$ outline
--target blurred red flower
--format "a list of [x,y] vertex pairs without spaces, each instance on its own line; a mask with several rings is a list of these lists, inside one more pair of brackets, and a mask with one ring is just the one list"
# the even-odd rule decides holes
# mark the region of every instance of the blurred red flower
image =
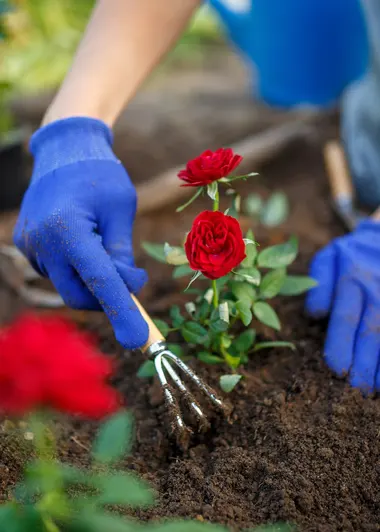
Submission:
[[64,319],[55,317],[39,317],[32,314],[21,316],[12,324],[0,331],[0,411],[12,415],[21,415],[37,408],[46,407],[71,414],[91,419],[99,419],[114,412],[120,405],[119,394],[105,381],[112,374],[112,365],[109,359],[97,351],[93,339],[88,335],[78,331],[74,325]]
[[229,175],[241,162],[243,158],[239,155],[235,154],[231,148],[221,148],[213,152],[209,150],[204,152],[199,156],[187,163],[186,168],[178,173],[178,177],[186,183],[181,186],[202,187]]

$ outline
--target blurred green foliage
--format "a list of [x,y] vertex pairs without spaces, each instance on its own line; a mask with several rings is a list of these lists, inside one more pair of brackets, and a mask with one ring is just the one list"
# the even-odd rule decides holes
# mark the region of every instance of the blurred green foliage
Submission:
[[70,65],[72,57],[81,37],[93,5],[93,0],[8,0],[12,8],[11,12],[4,17],[7,36],[2,52],[2,61],[0,65],[0,82],[11,84],[15,91],[34,91],[55,86],[61,82]]
[[[5,25],[4,29],[7,33],[7,38],[2,47],[2,60],[0,64],[0,83],[10,84],[15,92],[34,91],[55,87],[61,83],[70,65],[75,51],[79,43],[94,4],[94,0],[8,0],[12,8],[11,12],[5,16]],[[185,60],[194,55],[199,54],[199,46],[213,42],[221,41],[218,25],[207,9],[203,6],[198,12],[177,46],[172,53],[176,59],[181,58]]]
[[[11,115],[7,108],[6,104],[7,98],[11,91],[11,87],[9,83],[0,80],[0,138],[12,128],[12,122]],[[5,40],[7,37],[7,28],[5,23],[5,19],[6,15],[10,12],[11,8],[10,3],[6,0],[0,0],[0,58],[3,55],[5,46]]]

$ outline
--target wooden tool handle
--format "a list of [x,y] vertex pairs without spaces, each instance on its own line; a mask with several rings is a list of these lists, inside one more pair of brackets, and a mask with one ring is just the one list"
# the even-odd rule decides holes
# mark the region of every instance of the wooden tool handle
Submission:
[[152,345],[157,342],[163,341],[165,340],[162,334],[154,323],[153,321],[144,308],[138,300],[133,294],[132,297],[133,300],[140,312],[143,317],[147,323],[149,328],[149,337],[147,343],[141,348],[142,352],[144,352]]
[[332,195],[335,199],[339,199],[343,197],[348,198],[353,198],[354,192],[344,153],[343,149],[337,141],[331,141],[326,144],[324,151],[325,161],[327,168],[327,172]]

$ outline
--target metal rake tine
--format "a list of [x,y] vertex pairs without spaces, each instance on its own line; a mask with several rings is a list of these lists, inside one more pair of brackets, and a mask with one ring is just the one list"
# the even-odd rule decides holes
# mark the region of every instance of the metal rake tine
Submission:
[[225,411],[225,406],[221,400],[217,396],[215,392],[207,385],[201,380],[199,376],[195,373],[179,358],[170,351],[165,351],[165,355],[169,357],[176,364],[204,393],[212,402],[216,406],[223,411]]
[[155,366],[157,373],[159,379],[164,392],[166,402],[171,408],[172,413],[174,413],[175,420],[180,431],[185,431],[186,427],[183,421],[175,398],[171,391],[164,371],[162,367],[163,359],[163,353],[160,353],[155,356],[154,361]]
[[184,446],[188,441],[188,437],[191,431],[184,423],[178,403],[170,387],[165,371],[172,380],[186,400],[190,403],[190,407],[196,415],[198,419],[205,428],[209,425],[206,417],[191,393],[187,388],[180,377],[167,359],[171,360],[199,388],[224,415],[229,416],[230,410],[217,396],[215,392],[209,387],[178,357],[168,350],[163,336],[144,308],[134,295],[131,296],[137,308],[147,323],[149,328],[149,336],[145,345],[141,348],[142,352],[151,358],[154,362],[160,383],[164,391],[165,399],[171,417],[175,420],[175,424],[177,428],[177,435]]
[[165,368],[176,385],[185,398],[188,402],[190,407],[202,423],[207,423],[206,417],[197,402],[193,396],[186,387],[179,376],[174,369],[170,364],[165,358],[168,352],[164,351],[163,353],[162,362]]

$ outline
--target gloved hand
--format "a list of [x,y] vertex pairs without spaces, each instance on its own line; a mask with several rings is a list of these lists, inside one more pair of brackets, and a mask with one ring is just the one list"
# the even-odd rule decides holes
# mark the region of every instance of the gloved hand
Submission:
[[380,222],[366,220],[361,223],[353,233],[335,240],[316,255],[312,264],[310,274],[319,284],[309,292],[306,303],[307,310],[313,317],[321,317],[331,313],[325,346],[325,359],[330,368],[339,375],[349,374],[349,379],[352,386],[361,388],[366,394],[380,389]]
[[138,292],[146,280],[146,272],[135,267],[132,246],[132,231],[136,208],[136,195],[135,190],[124,168],[112,151],[112,134],[107,125],[98,120],[82,117],[74,117],[51,123],[37,131],[31,139],[30,149],[34,157],[34,169],[30,186],[25,195],[14,233],[14,242],[41,275],[49,277],[67,305],[77,309],[104,310],[112,325],[117,339],[125,348],[136,348],[144,344],[148,337],[148,328],[129,294]]

